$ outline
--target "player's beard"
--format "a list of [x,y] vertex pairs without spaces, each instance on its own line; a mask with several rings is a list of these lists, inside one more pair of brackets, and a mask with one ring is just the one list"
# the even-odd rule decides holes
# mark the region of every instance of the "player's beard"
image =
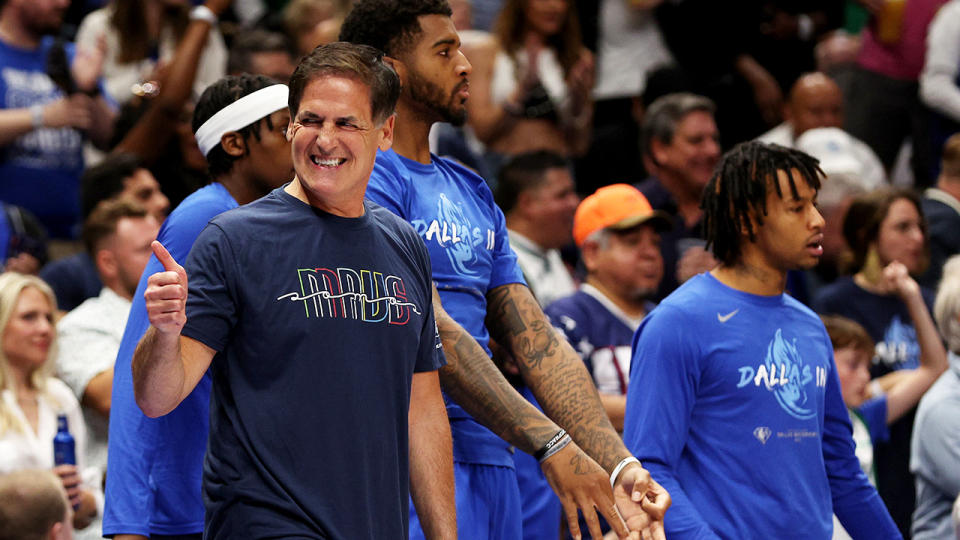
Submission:
[[440,116],[442,120],[456,126],[461,126],[465,123],[467,115],[465,105],[457,106],[459,100],[456,96],[460,89],[459,85],[449,95],[445,95],[444,90],[436,85],[414,73],[410,73],[408,86],[411,100],[427,108]]

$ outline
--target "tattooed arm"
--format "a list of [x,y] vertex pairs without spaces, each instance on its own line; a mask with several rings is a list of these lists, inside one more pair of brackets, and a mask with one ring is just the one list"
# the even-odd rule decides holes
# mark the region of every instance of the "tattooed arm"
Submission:
[[[505,440],[528,454],[534,454],[561,429],[518,393],[506,380],[490,358],[474,338],[446,313],[442,306],[439,295],[434,287],[433,297],[435,315],[447,363],[440,371],[440,381],[445,392],[479,422]],[[622,538],[626,538],[628,533],[625,524],[615,513],[613,498],[609,491],[607,475],[574,441],[543,462],[542,466],[549,483],[560,499],[572,531],[578,531],[577,509],[587,516],[593,538],[602,537],[593,506],[597,507]]]
[[[489,291],[486,325],[492,337],[512,354],[525,382],[531,389],[546,413],[568,431],[576,442],[610,474],[623,459],[631,456],[619,435],[610,423],[589,373],[578,355],[568,343],[558,335],[528,288],[521,284],[507,284]],[[669,496],[640,465],[633,463],[624,468],[618,477],[618,502],[625,493],[628,500],[641,503],[648,515],[655,521],[660,521],[670,502]]]

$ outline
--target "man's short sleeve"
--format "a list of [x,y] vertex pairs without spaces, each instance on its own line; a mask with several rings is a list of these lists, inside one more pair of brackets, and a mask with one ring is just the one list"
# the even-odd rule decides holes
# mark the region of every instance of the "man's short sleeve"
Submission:
[[502,285],[517,283],[527,285],[516,256],[509,244],[509,239],[503,213],[491,200],[490,205],[493,213],[494,231],[494,240],[492,270],[489,286],[490,290]]
[[187,322],[182,331],[182,335],[198,340],[216,351],[222,351],[226,345],[229,335],[237,320],[237,307],[234,295],[233,278],[237,276],[237,270],[229,239],[220,227],[214,224],[209,224],[197,239],[184,266],[188,276],[189,292],[186,306]]
[[401,187],[402,183],[406,181],[399,171],[389,166],[394,164],[388,161],[384,154],[378,154],[377,160],[368,182],[365,197],[390,211],[405,220],[411,219],[405,210],[404,193]]
[[118,345],[114,338],[94,329],[84,328],[75,324],[69,324],[58,327],[58,342],[59,351],[57,359],[57,375],[71,388],[78,400],[82,400],[88,384],[97,375],[113,367],[116,357]]

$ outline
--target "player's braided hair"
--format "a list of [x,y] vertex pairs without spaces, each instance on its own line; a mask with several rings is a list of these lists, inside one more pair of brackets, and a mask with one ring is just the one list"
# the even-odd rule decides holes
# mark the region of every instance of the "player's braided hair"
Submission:
[[741,254],[741,244],[744,232],[751,241],[755,241],[756,230],[751,222],[751,216],[759,226],[767,214],[766,199],[768,186],[773,186],[778,196],[784,198],[776,173],[783,170],[787,174],[792,197],[798,197],[796,174],[812,189],[819,190],[821,172],[818,160],[800,151],[776,145],[752,141],[739,144],[723,156],[714,173],[704,190],[701,207],[704,211],[704,232],[708,249],[712,247],[715,257],[726,265],[736,264]]

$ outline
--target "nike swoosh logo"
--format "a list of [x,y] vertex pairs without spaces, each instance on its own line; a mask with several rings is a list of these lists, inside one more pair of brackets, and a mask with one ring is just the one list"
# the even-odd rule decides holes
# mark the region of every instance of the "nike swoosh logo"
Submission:
[[725,315],[721,315],[718,311],[717,315],[717,319],[720,323],[724,323],[734,316],[739,312],[739,308]]

